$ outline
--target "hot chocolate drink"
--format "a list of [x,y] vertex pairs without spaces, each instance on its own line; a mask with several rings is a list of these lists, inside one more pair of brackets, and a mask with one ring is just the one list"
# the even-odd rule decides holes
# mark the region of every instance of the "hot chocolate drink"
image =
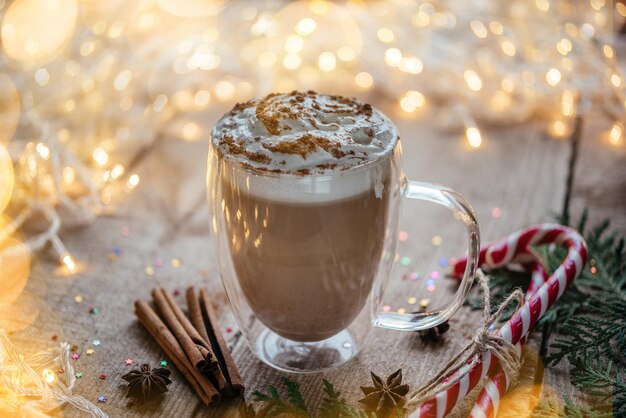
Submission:
[[382,114],[368,105],[345,97],[293,92],[289,94],[272,95],[237,106],[218,123],[213,132],[213,145],[223,162],[220,168],[220,202],[216,207],[221,210],[232,264],[242,293],[260,321],[278,335],[290,340],[308,342],[324,340],[346,328],[362,310],[369,296],[383,251],[388,207],[391,200],[390,180],[393,149],[397,141],[397,133],[392,123]]

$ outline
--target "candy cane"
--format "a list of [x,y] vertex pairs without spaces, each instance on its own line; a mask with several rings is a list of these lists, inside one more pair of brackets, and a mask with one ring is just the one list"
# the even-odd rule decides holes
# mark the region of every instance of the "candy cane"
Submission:
[[[490,265],[501,266],[512,260],[530,246],[551,243],[565,246],[568,250],[568,254],[562,263],[549,278],[500,329],[496,334],[516,346],[526,336],[543,313],[560,297],[567,287],[582,270],[587,258],[586,244],[580,234],[570,228],[553,224],[541,224],[516,233],[481,250],[481,261]],[[469,363],[448,378],[458,380],[455,384],[427,399],[410,415],[414,417],[444,417],[471,390],[475,387],[484,376],[491,375],[495,387],[490,388],[489,398],[492,404],[498,405],[494,400],[505,393],[506,385],[495,385],[501,381],[492,377],[497,376],[498,359],[489,352],[482,352],[472,367]],[[464,263],[460,259],[454,267],[455,272],[459,270],[459,265]]]

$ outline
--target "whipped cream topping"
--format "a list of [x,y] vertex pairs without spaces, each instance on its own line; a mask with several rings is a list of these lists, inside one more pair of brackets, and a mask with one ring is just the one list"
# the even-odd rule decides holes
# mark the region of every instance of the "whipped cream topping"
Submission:
[[238,104],[217,123],[212,132],[212,142],[214,147],[225,159],[237,162],[261,171],[298,174],[302,175],[347,169],[366,164],[391,153],[398,139],[396,129],[391,121],[376,109],[355,99],[338,96],[318,94],[312,91],[304,92],[294,92],[286,94],[270,94],[264,98]]

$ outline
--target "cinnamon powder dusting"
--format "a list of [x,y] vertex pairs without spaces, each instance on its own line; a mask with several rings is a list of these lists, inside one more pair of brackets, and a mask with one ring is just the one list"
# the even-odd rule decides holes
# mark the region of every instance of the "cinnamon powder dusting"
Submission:
[[262,146],[270,151],[286,154],[298,154],[304,159],[306,159],[308,155],[315,152],[318,148],[330,153],[336,158],[341,158],[344,154],[340,149],[338,144],[331,143],[331,141],[326,138],[314,136],[310,134],[305,134],[298,138],[293,140],[281,142],[276,144],[263,144]]

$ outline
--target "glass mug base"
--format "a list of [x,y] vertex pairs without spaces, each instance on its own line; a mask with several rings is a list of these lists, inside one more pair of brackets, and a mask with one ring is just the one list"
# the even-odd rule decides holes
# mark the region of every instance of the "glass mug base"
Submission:
[[348,329],[344,330],[325,340],[314,342],[302,342],[289,340],[280,336],[268,329],[264,329],[258,336],[254,345],[256,353],[260,360],[272,367],[282,371],[294,373],[314,373],[337,367],[352,359],[358,352],[358,344]]

